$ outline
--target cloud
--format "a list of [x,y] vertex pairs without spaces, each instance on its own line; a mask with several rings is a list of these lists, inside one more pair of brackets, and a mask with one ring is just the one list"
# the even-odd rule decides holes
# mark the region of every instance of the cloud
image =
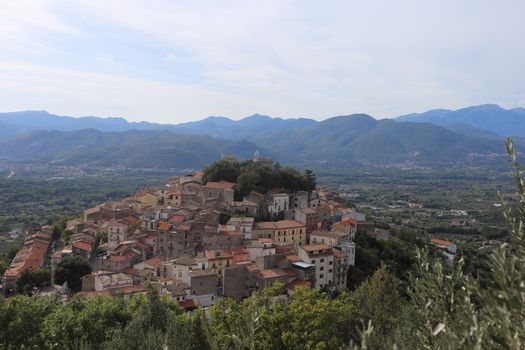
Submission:
[[[210,114],[221,114],[238,118],[256,112],[280,116],[309,116],[318,118],[364,111],[379,118],[437,107],[458,108],[470,104],[494,102],[512,106],[523,102],[525,70],[521,69],[525,53],[524,31],[521,16],[525,9],[523,1],[504,1],[495,6],[493,2],[420,1],[335,1],[327,4],[311,1],[191,1],[98,1],[74,0],[70,2],[41,2],[27,18],[23,15],[35,2],[13,2],[7,21],[0,21],[10,35],[0,35],[0,44],[10,43],[5,52],[7,61],[28,64],[32,70],[18,69],[16,75],[0,62],[0,71],[13,85],[0,86],[0,106],[16,107],[14,101],[1,96],[13,86],[19,88],[22,81],[28,94],[37,86],[27,101],[42,103],[39,109],[60,106],[61,95],[80,100],[66,109],[72,114],[115,113],[127,118],[172,121],[200,118]],[[55,70],[60,77],[58,88],[51,88],[43,95],[47,83],[54,85],[52,74],[40,75],[33,72],[38,67]],[[100,96],[94,81],[101,81],[120,90]],[[138,97],[147,86],[147,100]],[[24,106],[23,98],[17,98],[16,106]]]

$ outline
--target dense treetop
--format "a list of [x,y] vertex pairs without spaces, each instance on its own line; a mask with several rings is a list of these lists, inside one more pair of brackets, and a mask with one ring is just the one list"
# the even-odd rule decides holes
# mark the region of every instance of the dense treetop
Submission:
[[316,182],[315,174],[310,170],[306,170],[303,174],[291,167],[281,167],[278,162],[272,165],[265,162],[243,161],[224,159],[215,162],[204,169],[204,182],[222,180],[237,183],[236,191],[239,198],[253,191],[264,193],[275,188],[280,188],[290,192],[315,190]]

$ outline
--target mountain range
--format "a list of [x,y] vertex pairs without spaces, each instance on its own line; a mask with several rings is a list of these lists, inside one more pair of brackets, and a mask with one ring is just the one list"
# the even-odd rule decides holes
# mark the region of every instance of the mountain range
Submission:
[[[481,105],[455,111],[440,109],[388,119],[377,120],[365,114],[332,117],[321,121],[306,118],[290,119],[274,118],[258,114],[236,121],[223,117],[209,117],[199,121],[176,124],[161,124],[145,122],[129,122],[122,118],[83,117],[79,118],[56,116],[44,111],[35,111],[0,113],[0,158],[12,161],[73,165],[120,166],[147,168],[199,168],[218,158],[223,154],[229,154],[241,159],[250,158],[256,150],[284,162],[293,164],[324,163],[352,166],[369,165],[385,165],[396,163],[411,162],[429,164],[462,162],[471,157],[488,158],[504,154],[503,135],[525,136],[525,108],[507,110],[495,105]],[[518,144],[523,143],[519,137]]]

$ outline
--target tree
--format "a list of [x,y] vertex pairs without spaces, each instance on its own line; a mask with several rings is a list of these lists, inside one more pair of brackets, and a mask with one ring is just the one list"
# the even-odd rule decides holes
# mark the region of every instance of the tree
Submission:
[[204,169],[204,173],[203,180],[206,183],[210,181],[220,181],[222,180],[236,183],[241,172],[240,167],[240,163],[236,160],[220,160],[213,163]]
[[62,237],[63,233],[63,230],[61,226],[57,224],[54,224],[52,227],[52,238],[53,240],[57,240]]
[[61,260],[57,265],[55,269],[54,276],[55,283],[57,283],[61,285],[66,282],[71,291],[76,292],[80,291],[82,286],[81,279],[84,275],[91,273],[91,267],[87,261],[77,256],[72,257],[67,257]]
[[309,192],[315,190],[316,186],[316,177],[315,173],[311,170],[310,169],[306,169],[304,173],[304,175],[306,182],[307,189],[305,189]]
[[15,282],[15,289],[17,293],[22,293],[28,295],[32,295],[33,288],[40,288],[50,284],[50,279],[51,275],[49,269],[45,268],[38,268],[33,271],[25,270],[18,276]]
[[2,260],[0,260],[0,275],[3,275],[6,270],[8,269],[9,265],[9,264]]
[[41,329],[44,319],[60,306],[57,299],[49,297],[41,298],[36,298],[20,295],[5,300],[0,297],[0,348],[5,349],[42,349],[43,342]]
[[401,281],[388,271],[387,267],[383,265],[369,279],[359,286],[355,293],[351,296],[353,304],[356,305],[356,315],[365,325],[371,320],[375,333],[373,339],[376,345],[384,344],[386,339],[398,326],[398,317],[403,309],[406,302],[400,294]]
[[253,171],[248,171],[243,173],[238,177],[237,182],[237,189],[239,193],[240,200],[251,191],[257,187],[260,182],[261,178],[257,172]]

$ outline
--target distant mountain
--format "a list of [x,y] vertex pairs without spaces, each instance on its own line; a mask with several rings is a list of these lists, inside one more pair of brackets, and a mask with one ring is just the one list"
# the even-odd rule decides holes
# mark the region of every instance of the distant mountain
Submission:
[[480,129],[472,126],[468,124],[456,123],[458,124],[450,124],[444,125],[445,128],[454,132],[475,138],[499,139],[503,138],[495,133],[494,133],[485,129]]
[[499,139],[485,139],[469,137],[429,123],[398,122],[387,119],[378,121],[366,114],[334,117],[293,132],[276,132],[255,138],[254,142],[275,151],[288,161],[296,159],[304,161],[319,161],[336,163],[373,164],[381,165],[408,161],[437,162],[451,162],[464,160],[472,154],[504,153],[503,141]]
[[195,134],[199,135],[204,134],[216,137],[230,139],[245,139],[254,137],[277,130],[287,130],[292,131],[300,129],[307,126],[317,124],[317,121],[305,118],[291,119],[273,118],[268,116],[257,114],[244,118],[238,121],[234,121],[228,118],[222,117],[211,117],[198,121],[179,124],[174,126],[172,130],[180,132]]
[[516,144],[520,146],[525,144],[521,134],[525,135],[525,108],[506,110],[496,105],[482,105],[454,111],[441,109],[389,119],[377,120],[366,114],[359,114],[333,117],[320,122],[310,119],[282,119],[256,114],[237,121],[221,116],[208,117],[203,120],[178,124],[132,123],[120,118],[105,118],[89,117],[77,118],[56,116],[45,112],[26,112],[0,113],[0,158],[23,161],[46,162],[61,164],[85,164],[103,166],[117,165],[150,168],[197,168],[219,158],[222,153],[231,154],[241,159],[251,158],[256,149],[262,148],[262,154],[274,156],[281,161],[292,164],[318,162],[354,166],[374,164],[381,165],[404,162],[419,162],[430,164],[460,162],[472,157],[491,159],[495,154],[504,154],[503,135],[517,135]]
[[176,124],[163,124],[144,122],[129,122],[122,118],[81,117],[77,118],[54,115],[44,111],[23,111],[17,112],[0,113],[0,138],[12,136],[23,132],[40,130],[45,131],[73,131],[85,129],[94,129],[105,132],[115,132],[133,130],[166,130],[181,134],[204,135],[228,139],[240,140],[250,138],[257,135],[283,128],[294,130],[317,122],[306,118],[292,119],[274,118],[256,114],[237,121],[224,117],[209,117],[199,121]]
[[506,110],[495,104],[488,104],[484,105],[474,106],[453,111],[449,110],[431,110],[427,112],[410,114],[395,118],[396,121],[427,122],[443,126],[454,124],[460,124],[469,125],[478,129],[484,129],[490,132],[504,137],[509,136],[520,136],[525,137],[525,109],[521,108],[517,108]]
[[86,129],[72,132],[56,131],[40,131],[21,134],[0,142],[0,158],[20,162],[48,163],[64,165],[120,166],[143,168],[174,168],[178,169],[195,168],[200,168],[220,158],[221,154],[230,154],[240,159],[251,158],[256,150],[260,149],[263,154],[273,154],[247,141],[238,141],[224,140],[206,136],[184,135],[177,135],[168,131],[143,131],[103,132],[92,129]]

